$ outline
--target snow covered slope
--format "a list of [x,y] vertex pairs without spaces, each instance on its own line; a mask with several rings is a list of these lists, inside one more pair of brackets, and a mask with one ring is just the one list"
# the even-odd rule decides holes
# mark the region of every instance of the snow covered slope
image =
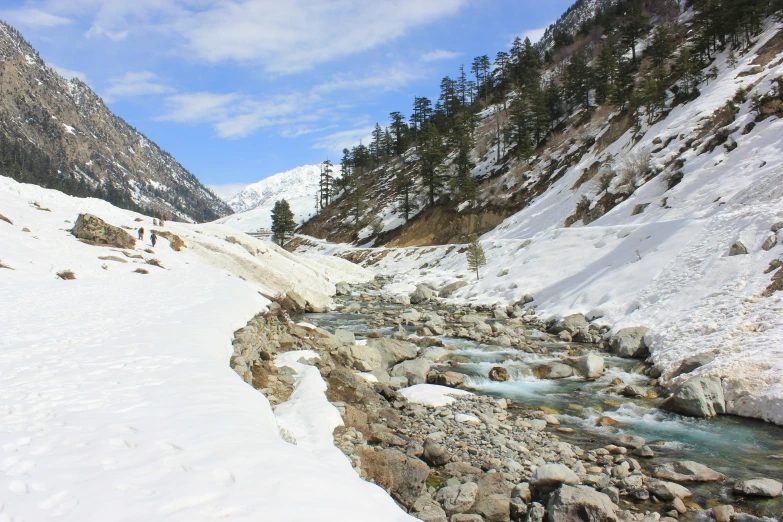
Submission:
[[283,172],[271,176],[248,186],[227,201],[237,214],[216,221],[246,232],[252,232],[262,228],[267,229],[271,228],[271,211],[276,201],[283,199],[288,201],[298,224],[315,212],[315,197],[318,192],[321,169],[321,165],[305,165]]
[[[125,251],[79,243],[68,231],[79,212],[90,212],[117,226],[152,228],[151,220],[94,199],[79,199],[0,177],[0,215],[0,223],[0,356],[0,492],[0,520],[156,520],[189,521],[210,519],[287,521],[410,520],[383,490],[360,479],[341,452],[321,437],[303,438],[295,446],[280,439],[276,417],[264,395],[247,385],[229,366],[232,333],[268,303],[259,293],[295,286],[312,300],[324,299],[333,291],[332,278],[363,281],[372,275],[354,265],[330,261],[327,275],[314,259],[302,261],[272,246],[217,225],[166,225],[166,229],[184,238],[187,248],[175,253],[162,237],[152,255],[146,242]],[[298,368],[308,382],[282,410],[286,424],[301,422],[314,434],[325,433],[340,416],[323,395],[319,372]],[[70,268],[77,279],[59,280],[54,273]],[[154,256],[164,268],[144,263]],[[148,269],[147,276],[133,272],[138,268]]]
[[[779,27],[771,25],[735,68],[727,64],[728,52],[717,56],[718,78],[698,86],[702,94],[694,101],[673,108],[667,117],[651,126],[644,124],[638,135],[631,129],[603,150],[596,144],[541,195],[481,239],[488,262],[479,281],[468,271],[464,251],[453,246],[377,250],[365,258],[375,270],[395,276],[397,282],[446,284],[461,276],[469,285],[455,292],[453,299],[477,303],[514,303],[531,293],[538,311],[552,318],[578,313],[616,330],[628,326],[648,326],[646,340],[652,350],[652,361],[663,371],[665,383],[688,356],[712,351],[718,357],[690,374],[721,377],[729,413],[760,418],[783,424],[783,295],[761,296],[773,275],[765,272],[773,260],[783,259],[782,235],[770,231],[783,217],[783,121],[776,115],[757,120],[752,96],[774,93],[777,79],[783,75],[781,53],[759,66],[757,51],[777,33]],[[607,195],[597,175],[580,183],[592,165],[608,163],[610,154],[617,168],[648,154],[658,176],[638,180],[632,195],[586,225],[578,219],[567,229],[564,224],[584,200],[593,208]],[[736,100],[738,112],[722,124],[714,124],[730,100]],[[748,255],[728,255],[733,244],[739,240],[747,247]],[[340,248],[313,241],[311,251],[339,252]],[[740,89],[748,91],[744,100],[735,96]],[[671,181],[682,174],[679,184]]]

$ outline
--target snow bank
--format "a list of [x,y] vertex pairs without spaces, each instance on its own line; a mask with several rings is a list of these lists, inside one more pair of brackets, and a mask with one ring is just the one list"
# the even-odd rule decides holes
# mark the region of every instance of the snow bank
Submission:
[[[308,272],[303,281],[327,279],[308,266],[269,247],[268,257],[250,256],[240,245],[224,242],[206,226],[167,224],[166,229],[182,236],[189,247],[175,253],[162,237],[153,255],[143,251],[147,243],[128,253],[144,259],[129,258],[118,249],[92,246],[79,242],[68,232],[79,212],[91,212],[113,224],[150,230],[151,220],[92,199],[78,199],[0,177],[0,213],[14,224],[0,220],[0,261],[12,269],[0,269],[0,446],[4,451],[0,465],[1,517],[6,520],[200,520],[219,517],[231,520],[330,521],[358,520],[411,521],[381,489],[360,479],[326,437],[339,418],[323,396],[323,382],[315,369],[292,360],[280,362],[297,368],[296,391],[275,413],[264,396],[244,383],[229,367],[232,333],[267,304],[256,283],[242,279],[222,267],[267,262],[267,271],[284,274],[270,286],[284,283],[286,273]],[[279,438],[278,421],[296,434],[301,444],[292,445]],[[77,279],[60,281],[55,273],[69,268]],[[305,406],[312,401],[320,406],[312,416]],[[165,269],[144,263],[154,256]],[[232,262],[219,262],[221,249]],[[148,269],[148,275],[133,273],[136,268]],[[210,258],[200,250],[217,249]]]
[[421,404],[433,407],[439,407],[451,404],[456,400],[454,397],[464,395],[473,395],[470,392],[438,385],[426,384],[419,384],[398,390],[409,402]]

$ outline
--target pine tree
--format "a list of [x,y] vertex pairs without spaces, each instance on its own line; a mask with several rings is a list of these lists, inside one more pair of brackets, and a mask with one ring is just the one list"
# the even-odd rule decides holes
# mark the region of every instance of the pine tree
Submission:
[[607,38],[602,45],[596,63],[596,69],[594,78],[596,94],[596,102],[602,104],[611,99],[618,73],[618,60],[615,42],[611,38]]
[[643,0],[631,0],[625,16],[625,21],[621,29],[622,39],[632,53],[632,63],[636,67],[637,61],[636,47],[639,41],[646,35],[649,28],[649,19],[644,12]]
[[397,200],[397,208],[404,216],[406,222],[408,221],[411,213],[416,211],[417,207],[414,196],[415,182],[410,175],[402,169],[397,173],[395,185]]
[[322,163],[319,184],[319,191],[320,197],[319,204],[321,209],[322,209],[329,205],[332,200],[334,189],[333,164],[328,159]]
[[271,213],[272,221],[271,227],[273,235],[273,241],[282,247],[293,234],[296,228],[296,224],[294,215],[290,208],[289,204],[284,198],[276,202]]
[[420,166],[423,185],[427,188],[428,194],[429,205],[434,206],[436,197],[443,188],[444,178],[438,168],[443,158],[443,149],[441,137],[436,127],[431,122],[426,123],[422,133],[421,143],[419,147]]
[[585,57],[580,53],[575,53],[568,64],[565,69],[565,87],[567,99],[571,102],[573,106],[583,105],[585,108],[589,108],[589,96],[592,72]]
[[400,112],[394,112],[390,113],[391,125],[390,125],[394,138],[395,150],[395,154],[399,156],[405,152],[407,148],[407,141],[405,133],[406,129],[405,118]]
[[485,254],[478,237],[474,235],[471,239],[471,243],[468,245],[466,253],[467,261],[469,269],[475,270],[478,281],[480,279],[479,268],[487,264]]

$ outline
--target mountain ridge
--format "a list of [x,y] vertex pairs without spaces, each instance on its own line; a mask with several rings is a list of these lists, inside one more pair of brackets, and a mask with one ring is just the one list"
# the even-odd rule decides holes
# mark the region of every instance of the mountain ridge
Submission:
[[125,208],[187,221],[210,221],[231,213],[231,209],[168,153],[111,111],[91,88],[79,79],[66,80],[41,59],[33,47],[12,26],[0,21],[0,167],[0,171],[18,180],[60,190],[71,195],[99,197]]

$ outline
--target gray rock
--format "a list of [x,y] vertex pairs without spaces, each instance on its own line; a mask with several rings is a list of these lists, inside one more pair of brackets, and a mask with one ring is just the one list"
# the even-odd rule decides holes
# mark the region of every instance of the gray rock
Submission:
[[719,506],[714,506],[711,511],[713,516],[717,522],[730,522],[735,512],[734,507],[730,505],[721,505]]
[[783,229],[783,220],[772,225],[771,229],[770,229],[773,233],[777,233],[779,230]]
[[530,482],[533,487],[540,493],[544,494],[550,492],[564,484],[571,485],[579,484],[579,478],[572,470],[563,464],[549,463],[537,468]]
[[440,298],[446,298],[451,296],[455,291],[468,285],[468,283],[464,281],[455,281],[448,284],[441,288],[438,294]]
[[500,382],[507,381],[510,377],[507,369],[501,366],[496,366],[489,370],[488,378],[493,381],[498,381]]
[[409,309],[400,315],[400,319],[405,322],[415,322],[421,320],[421,314],[415,309]]
[[684,482],[702,482],[721,481],[726,479],[726,476],[702,464],[692,461],[676,461],[676,462],[664,464],[653,468],[652,473],[653,477],[669,481]]
[[519,498],[527,503],[531,502],[532,494],[530,489],[530,485],[527,481],[522,483],[518,484],[512,489],[511,496],[514,498]]
[[425,522],[449,522],[446,514],[441,507],[430,499],[430,501],[421,508],[421,510],[416,512],[416,518]]
[[382,367],[383,363],[383,358],[379,351],[374,347],[363,345],[354,345],[350,346],[343,346],[338,350],[341,356],[345,359],[347,364],[362,372],[371,372]]
[[567,358],[566,362],[573,365],[578,371],[588,379],[595,379],[603,375],[605,368],[604,358],[591,351],[587,355],[576,357]]
[[472,514],[455,514],[450,518],[450,522],[484,522],[484,519],[480,515]]
[[618,356],[628,358],[636,357],[643,358],[649,356],[649,351],[644,340],[644,335],[649,329],[645,327],[628,327],[620,330],[612,337],[611,344],[612,349]]
[[716,415],[726,413],[725,400],[720,379],[712,377],[698,377],[690,379],[681,385],[673,392],[672,396],[662,403],[661,407],[673,411],[687,415],[699,417],[712,417]]
[[372,481],[384,489],[394,498],[406,507],[411,507],[425,490],[425,481],[429,475],[429,467],[419,459],[408,457],[397,449],[388,449],[381,451],[376,451],[368,447],[360,452],[361,462],[361,467],[367,479]]
[[549,379],[559,379],[569,377],[573,375],[573,369],[568,365],[558,362],[551,362],[553,363],[548,363],[541,366],[537,369],[538,378]]
[[711,362],[717,355],[713,352],[705,352],[693,355],[684,360],[675,372],[672,377],[678,376],[682,374],[689,373],[698,368]]
[[376,349],[381,354],[385,366],[389,368],[400,362],[416,358],[418,353],[418,349],[414,344],[404,341],[386,338],[369,339],[367,345]]
[[565,317],[555,323],[555,325],[550,328],[550,332],[554,334],[558,334],[563,331],[566,331],[573,336],[576,333],[582,330],[586,330],[590,325],[583,314],[573,314]]
[[777,243],[777,235],[775,234],[770,234],[766,239],[762,245],[762,249],[766,251],[768,251],[772,249]]
[[508,317],[507,313],[506,313],[505,309],[501,308],[497,308],[493,310],[493,317],[498,320],[503,319],[507,319]]
[[528,513],[528,517],[527,522],[542,522],[546,514],[545,508],[541,504],[534,502],[529,506]]
[[357,314],[361,312],[361,305],[358,303],[354,302],[349,304],[342,309],[342,313],[355,313]]
[[438,374],[435,383],[444,386],[455,388],[460,386],[464,384],[466,378],[464,374],[448,371],[450,372],[446,372]]
[[436,496],[436,500],[442,504],[444,509],[448,515],[467,512],[472,508],[476,501],[478,492],[478,487],[476,483],[472,482],[468,482],[463,484],[443,488],[439,490]]
[[692,492],[685,487],[672,482],[660,481],[650,481],[647,485],[648,491],[661,500],[666,501],[671,501],[676,498],[685,499],[692,497]]
[[512,485],[506,481],[501,473],[486,473],[477,481],[478,491],[476,502],[471,511],[482,516],[488,522],[506,522],[510,520],[510,496]]
[[409,385],[422,384],[426,383],[427,379],[427,375],[431,367],[431,363],[427,359],[421,358],[404,361],[394,366],[389,374],[393,377],[407,377]]
[[410,301],[413,304],[418,304],[423,303],[430,300],[435,296],[435,292],[429,286],[422,284],[416,285],[416,290],[409,295]]
[[350,284],[347,284],[349,283],[342,281],[344,282],[339,282],[335,285],[336,291],[336,295],[351,295],[351,289]]
[[121,228],[108,224],[100,218],[91,214],[80,214],[77,219],[74,226],[71,230],[71,234],[80,239],[101,246],[106,246],[131,249],[135,248],[135,239],[127,232]]
[[576,486],[564,485],[553,493],[547,505],[548,522],[573,522],[577,521],[612,522],[617,520],[615,513],[617,507],[606,494],[601,493],[587,486]]
[[767,478],[757,478],[738,481],[733,488],[734,495],[755,496],[774,498],[783,495],[783,484],[775,480]]
[[614,440],[615,445],[624,447],[632,449],[638,449],[644,446],[646,442],[644,438],[637,436],[625,434],[617,436]]
[[451,458],[449,450],[444,446],[428,438],[424,443],[423,448],[423,459],[432,466],[442,466],[450,462]]
[[334,331],[334,335],[342,344],[347,345],[355,345],[355,337],[354,333],[348,330],[344,329],[339,329],[339,328]]
[[729,256],[733,256],[742,255],[748,254],[748,251],[746,247],[742,242],[738,240],[730,247]]

